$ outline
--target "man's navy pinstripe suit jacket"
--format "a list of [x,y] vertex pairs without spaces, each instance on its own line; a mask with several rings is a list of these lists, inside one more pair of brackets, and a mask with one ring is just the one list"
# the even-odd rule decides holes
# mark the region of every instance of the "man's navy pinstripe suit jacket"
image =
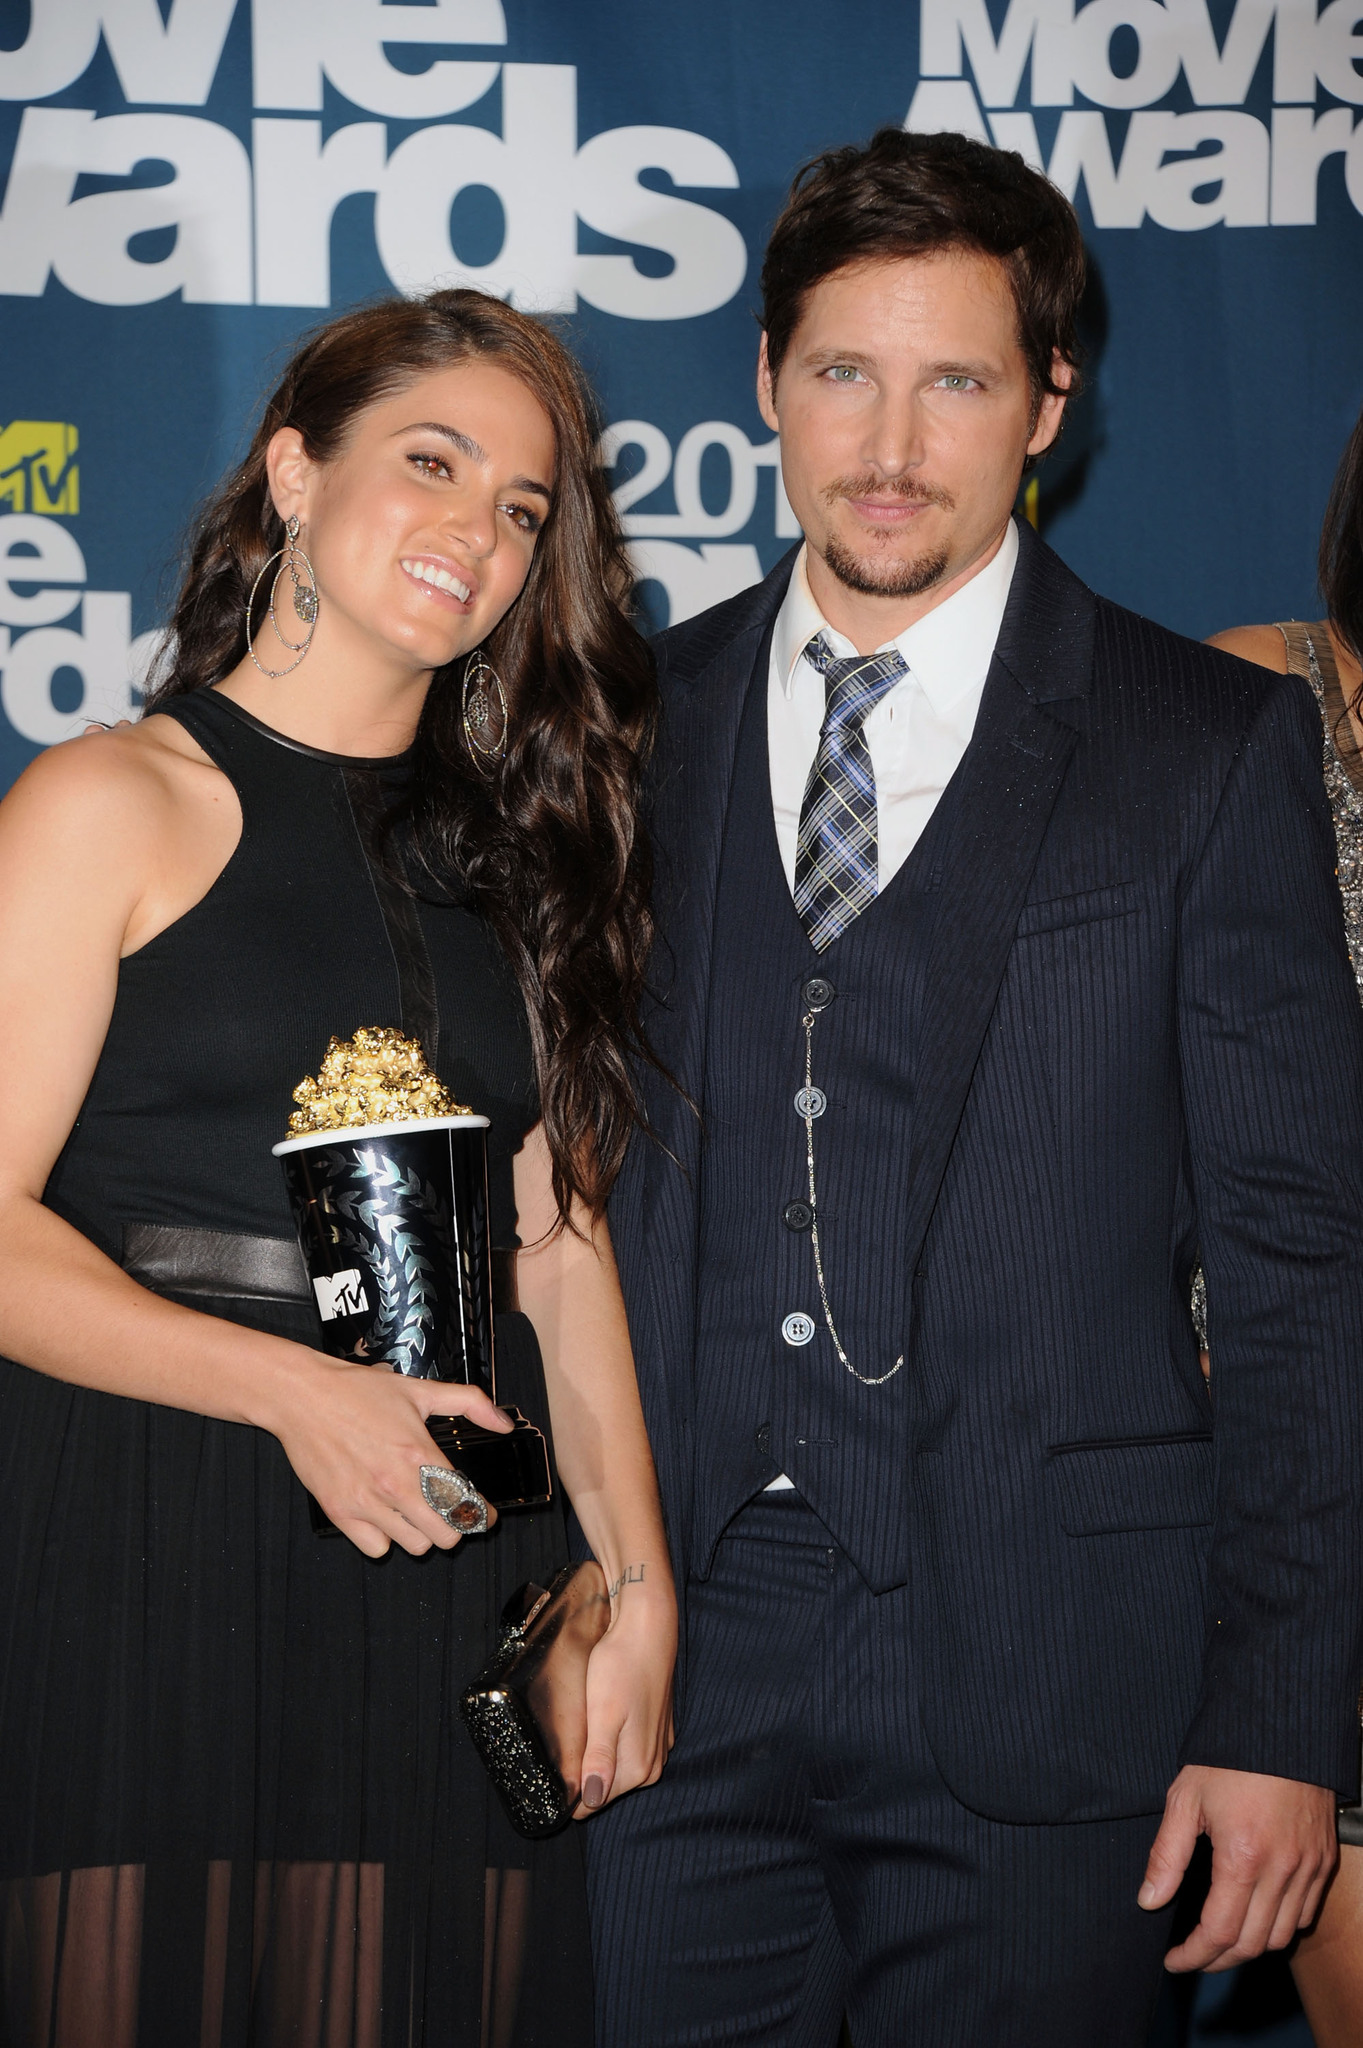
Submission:
[[[1363,1630],[1363,1021],[1343,933],[1317,708],[1306,687],[1201,647],[1094,596],[1027,528],[937,884],[942,893],[916,1060],[915,1113],[866,1170],[907,1177],[913,1309],[895,1410],[903,1448],[890,1498],[853,1468],[840,1475],[844,1512],[891,1536],[884,1582],[909,1581],[922,1719],[944,1780],[967,1806],[1000,1820],[1059,1821],[1155,1811],[1182,1761],[1277,1774],[1356,1793]],[[664,724],[653,776],[660,928],[649,1029],[661,1061],[695,1102],[702,1098],[713,901],[742,701],[790,572],[790,556],[759,586],[661,636]],[[634,1140],[610,1211],[684,1610],[693,1469],[708,1449],[694,1388],[697,1214],[703,1127],[677,1092],[654,1076],[644,1082],[658,1142]],[[1207,1393],[1186,1302],[1197,1258],[1207,1271],[1213,1377]]]

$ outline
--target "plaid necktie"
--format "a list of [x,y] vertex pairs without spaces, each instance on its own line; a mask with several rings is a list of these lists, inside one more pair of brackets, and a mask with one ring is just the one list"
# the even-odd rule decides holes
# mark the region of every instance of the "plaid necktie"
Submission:
[[803,798],[797,838],[794,902],[814,948],[822,953],[874,899],[878,891],[877,805],[874,773],[862,725],[869,712],[908,670],[896,649],[865,657],[837,658],[821,634],[805,650],[805,657],[825,677],[826,705],[819,745]]

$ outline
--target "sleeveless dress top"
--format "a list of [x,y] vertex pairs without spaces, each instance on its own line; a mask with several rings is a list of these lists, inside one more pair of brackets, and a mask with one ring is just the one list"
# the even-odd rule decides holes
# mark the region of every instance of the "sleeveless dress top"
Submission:
[[1348,944],[1361,999],[1363,995],[1363,759],[1347,708],[1325,621],[1312,626],[1290,621],[1279,626],[1287,646],[1289,671],[1309,680],[1321,709],[1324,728],[1324,779],[1337,841],[1338,871]]
[[[502,1603],[527,1578],[545,1582],[568,1554],[560,1507],[504,1517],[492,1534],[415,1560],[396,1548],[379,1562],[312,1530],[306,1495],[272,1434],[89,1390],[0,1362],[0,2039],[98,2048],[589,2048],[590,1972],[578,1832],[531,1845],[507,1826],[458,1715],[458,1692],[489,1656]],[[416,917],[427,958],[423,1037],[454,1096],[488,1115],[493,1242],[516,1243],[511,1160],[538,1113],[527,1023],[515,982],[484,922],[458,900],[403,893],[370,855],[370,823],[401,790],[409,757],[361,762],[290,742],[213,690],[165,705],[235,786],[243,817],[239,845],[201,901],[122,963],[108,1034],[80,1114],[44,1199],[116,1260],[129,1226],[154,1223],[290,1240],[293,1227],[274,1144],[284,1133],[293,1086],[320,1063],[330,1035],[403,1022],[403,984],[391,932]],[[497,1318],[498,1394],[548,1426],[539,1349],[523,1316]],[[315,1346],[312,1304],[195,1297],[191,1306]]]

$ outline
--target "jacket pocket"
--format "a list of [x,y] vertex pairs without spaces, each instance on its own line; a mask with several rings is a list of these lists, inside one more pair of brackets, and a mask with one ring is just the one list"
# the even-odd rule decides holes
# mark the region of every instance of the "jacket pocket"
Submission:
[[1148,890],[1143,883],[1133,881],[1023,905],[1016,928],[1018,937],[1126,915],[1138,909],[1148,898]]
[[1048,1454],[1047,1469],[1063,1528],[1072,1536],[1207,1525],[1212,1520],[1214,1476],[1212,1439],[1208,1435],[1058,1445]]

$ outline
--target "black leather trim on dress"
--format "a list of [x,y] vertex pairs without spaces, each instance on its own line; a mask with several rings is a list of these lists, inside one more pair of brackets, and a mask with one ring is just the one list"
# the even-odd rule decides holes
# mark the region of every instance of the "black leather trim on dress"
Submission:
[[328,751],[310,745],[278,731],[220,692],[215,692],[220,702],[224,704],[230,713],[264,737],[289,750],[327,764],[347,769],[391,769],[399,766],[410,758],[414,748],[409,747],[397,753],[379,757],[362,757]]
[[296,1239],[237,1234],[194,1227],[133,1223],[124,1225],[121,1264],[129,1275],[154,1291],[225,1299],[299,1303],[311,1299],[307,1275]]

